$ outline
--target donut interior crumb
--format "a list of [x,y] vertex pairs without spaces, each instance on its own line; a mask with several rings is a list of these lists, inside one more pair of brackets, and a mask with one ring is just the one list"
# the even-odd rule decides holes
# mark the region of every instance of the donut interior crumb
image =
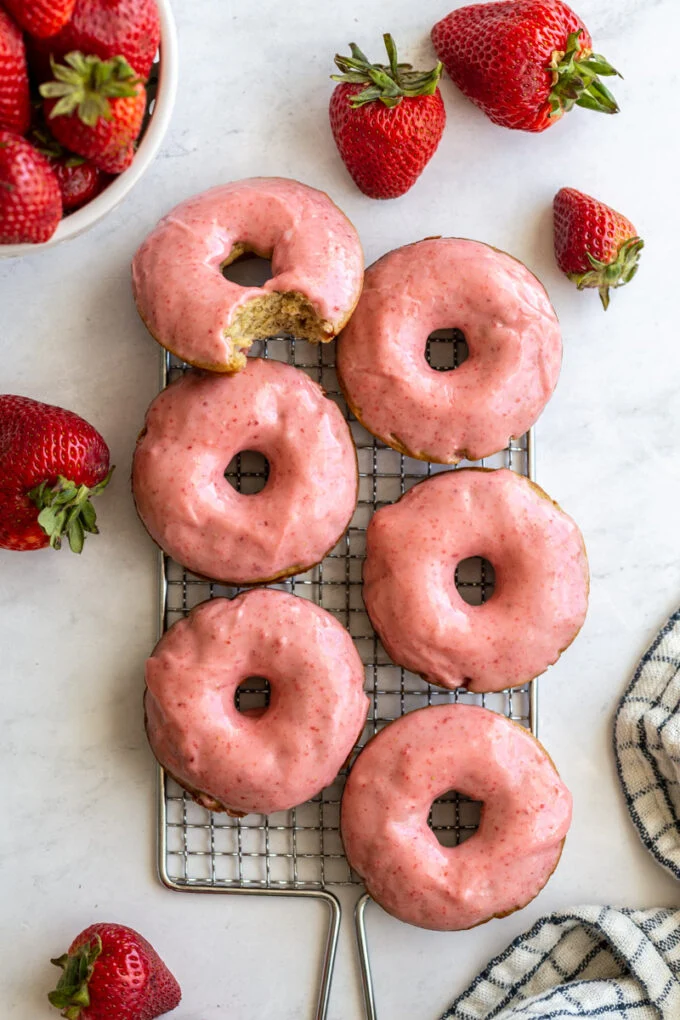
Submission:
[[246,303],[235,314],[227,334],[235,348],[233,358],[240,368],[245,365],[245,355],[241,352],[257,340],[281,334],[286,334],[316,343],[332,339],[333,333],[331,325],[319,317],[308,300],[299,292],[273,292],[268,294],[256,297]]
[[[335,334],[332,324],[320,318],[310,302],[303,294],[295,291],[280,292],[276,291],[254,297],[237,310],[225,334],[225,338],[231,342],[232,350],[227,371],[234,372],[244,369],[246,362],[245,351],[257,340],[283,334],[315,343],[329,341]],[[271,259],[271,252],[259,251],[244,243],[238,241],[221,264],[222,273],[231,264],[242,259],[254,256],[266,259]]]

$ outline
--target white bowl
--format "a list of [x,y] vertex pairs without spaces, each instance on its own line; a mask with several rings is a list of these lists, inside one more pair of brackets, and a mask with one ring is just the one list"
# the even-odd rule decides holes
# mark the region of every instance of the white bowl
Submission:
[[55,233],[47,242],[39,244],[0,244],[0,258],[22,256],[47,250],[64,241],[72,239],[85,232],[120,204],[147,170],[157,154],[169,126],[176,97],[178,80],[178,51],[176,27],[169,0],[157,0],[161,25],[160,61],[158,87],[152,112],[133,161],[129,168],[113,180],[103,192],[85,206],[64,218],[59,225]]

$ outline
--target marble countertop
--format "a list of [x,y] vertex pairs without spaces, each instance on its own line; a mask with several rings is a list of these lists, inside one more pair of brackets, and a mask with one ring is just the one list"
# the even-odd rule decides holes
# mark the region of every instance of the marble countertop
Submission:
[[[676,607],[680,591],[680,437],[676,251],[680,220],[675,199],[680,133],[669,130],[667,98],[679,84],[675,50],[680,10],[674,0],[581,0],[577,5],[600,49],[626,76],[616,87],[621,116],[609,119],[578,110],[541,137],[497,129],[445,82],[448,128],[437,154],[416,187],[402,200],[377,204],[356,191],[337,156],[326,122],[332,55],[353,40],[378,55],[383,29],[394,33],[405,59],[432,61],[428,30],[453,1],[379,3],[257,0],[249,5],[227,0],[176,1],[181,47],[181,86],[175,117],[160,157],[126,203],[87,235],[40,256],[0,263],[0,388],[71,407],[97,425],[109,441],[118,468],[110,492],[99,503],[102,536],[89,541],[84,556],[0,553],[3,821],[0,837],[0,938],[6,964],[2,1003],[7,1020],[49,1017],[45,994],[54,976],[48,961],[85,925],[97,919],[118,920],[144,930],[182,979],[185,995],[176,1020],[310,1016],[325,917],[321,907],[281,900],[175,894],[160,887],[154,873],[154,765],[142,731],[142,664],[154,641],[156,621],[155,551],[135,516],[127,482],[131,451],[147,405],[157,389],[159,351],[136,316],[128,281],[131,254],[161,214],[181,198],[222,181],[263,173],[294,177],[327,190],[358,226],[369,261],[398,245],[432,234],[466,235],[508,249],[544,280],[564,325],[565,361],[559,388],[537,427],[538,481],[580,522],[593,568],[589,619],[579,639],[540,683],[540,733],[575,797],[574,822],[561,865],[543,894],[523,912],[468,933],[430,934],[400,924],[371,907],[369,923],[381,1020],[434,1019],[491,954],[549,910],[588,901],[647,906],[679,903],[678,885],[644,852],[623,807],[610,750],[612,710],[639,657],[663,619]],[[559,274],[552,257],[551,199],[562,184],[588,190],[627,212],[647,241],[639,277],[603,314],[596,293],[580,294]],[[349,921],[345,924],[329,1020],[353,1020],[362,1016]],[[347,916],[354,896],[343,895]]]

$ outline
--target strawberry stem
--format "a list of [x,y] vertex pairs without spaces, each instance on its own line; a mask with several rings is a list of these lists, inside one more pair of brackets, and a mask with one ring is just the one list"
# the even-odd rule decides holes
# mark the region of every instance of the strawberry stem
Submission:
[[559,115],[570,110],[576,105],[602,113],[614,114],[619,112],[619,107],[613,95],[600,79],[598,75],[622,77],[616,69],[602,56],[583,47],[580,38],[584,30],[580,29],[569,35],[565,52],[555,51],[548,69],[552,73],[553,85],[549,100],[551,109],[551,116]]
[[68,1020],[79,1020],[82,1010],[91,1006],[88,985],[94,971],[95,964],[102,951],[102,939],[97,933],[91,941],[82,946],[72,954],[65,954],[58,958],[52,959],[51,963],[63,970],[56,989],[48,994],[48,999],[51,1004],[62,1011],[62,1016]]
[[45,482],[31,490],[27,495],[39,510],[38,523],[50,539],[50,546],[57,550],[61,548],[62,538],[66,534],[71,551],[78,554],[82,552],[87,534],[98,534],[96,510],[90,501],[92,497],[99,495],[108,484],[113,472],[113,467],[104,479],[93,487],[77,484],[63,476],[58,476],[56,483],[51,486]]
[[616,257],[610,264],[598,260],[588,252],[585,253],[592,268],[583,273],[575,273],[569,274],[569,279],[576,284],[579,290],[590,288],[598,288],[603,307],[607,310],[610,303],[610,289],[615,289],[625,285],[632,280],[638,271],[640,255],[644,247],[644,241],[639,237],[634,237],[625,241],[619,249]]
[[134,97],[141,81],[125,58],[119,56],[105,62],[96,56],[86,56],[77,50],[65,55],[64,64],[58,64],[51,58],[52,71],[56,80],[40,85],[40,94],[45,98],[58,100],[50,114],[50,119],[60,116],[70,116],[76,112],[83,123],[94,128],[100,118],[107,120],[112,118],[110,99]]
[[347,57],[336,54],[335,62],[342,74],[338,75],[331,75],[332,80],[352,84],[366,84],[367,88],[351,96],[349,100],[350,105],[355,108],[371,102],[379,101],[389,108],[395,107],[401,103],[404,97],[413,97],[431,95],[436,91],[443,68],[441,61],[430,71],[413,71],[412,65],[398,62],[397,48],[391,35],[386,32],[383,37],[389,61],[388,65],[380,64],[372,64],[355,43],[350,44],[351,57]]

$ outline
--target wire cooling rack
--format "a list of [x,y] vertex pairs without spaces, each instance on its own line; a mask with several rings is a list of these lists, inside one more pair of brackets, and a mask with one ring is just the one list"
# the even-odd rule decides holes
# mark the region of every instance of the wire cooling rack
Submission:
[[[367,524],[375,510],[393,501],[417,482],[446,467],[413,460],[387,448],[368,434],[347,411],[334,372],[334,344],[315,347],[288,339],[269,339],[255,353],[295,365],[320,383],[347,415],[358,452],[360,483],[358,506],[346,535],[318,567],[274,586],[315,602],[333,614],[350,632],[364,664],[371,709],[355,753],[385,724],[416,708],[455,701],[487,706],[528,727],[533,723],[529,688],[487,695],[442,691],[392,663],[373,631],[361,599],[361,573]],[[334,783],[311,801],[290,811],[236,818],[210,812],[196,804],[170,777],[164,777],[164,838],[161,842],[161,870],[173,883],[191,887],[314,888],[359,883],[344,857],[339,830],[340,799],[348,769],[343,770]],[[198,579],[170,560],[165,560],[161,622],[165,630],[203,600],[219,596],[234,597],[239,590]],[[479,806],[454,793],[434,803],[429,821],[441,842],[451,847],[475,832],[479,818]],[[457,584],[463,596],[473,603],[483,603],[493,590],[493,569],[482,560],[468,560],[457,570]],[[237,456],[227,469],[227,477],[241,493],[256,493],[266,481],[267,465],[261,455],[249,452]],[[439,335],[428,343],[428,356],[434,368],[456,367],[465,349],[461,337]],[[528,475],[530,455],[526,438],[483,463],[487,466],[506,466]],[[267,694],[261,685],[240,688],[241,708],[266,704]],[[168,356],[165,368],[169,381],[185,369]]]
[[[209,812],[198,804],[160,768],[158,826],[159,871],[162,881],[173,890],[307,896],[325,900],[331,914],[316,1020],[326,1017],[340,918],[340,905],[327,886],[361,884],[344,857],[339,828],[340,803],[348,768],[344,768],[333,784],[307,803],[289,811],[236,818]],[[375,510],[392,502],[419,481],[447,468],[404,457],[373,438],[348,411],[335,377],[335,344],[313,346],[302,341],[275,337],[254,345],[250,354],[290,363],[311,376],[341,408],[349,423],[357,449],[360,479],[358,506],[346,534],[318,567],[273,586],[311,600],[328,610],[348,629],[362,658],[371,705],[368,720],[348,766],[371,737],[385,725],[409,711],[429,705],[455,702],[487,706],[536,732],[536,685],[495,694],[477,695],[464,691],[449,692],[430,686],[419,677],[392,663],[370,625],[361,597],[361,576],[367,526]],[[211,583],[194,576],[166,557],[161,557],[160,624],[161,633],[202,601],[215,597],[234,597],[241,589]],[[449,847],[462,842],[477,829],[481,806],[451,791],[433,804],[429,821],[439,840]],[[464,599],[481,605],[493,592],[493,568],[476,557],[458,566],[455,581]],[[458,367],[468,354],[463,335],[454,329],[431,334],[425,354],[432,367],[445,371]],[[236,456],[225,472],[232,485],[245,494],[259,491],[266,482],[268,465],[261,455],[248,451]],[[492,458],[475,463],[489,467],[507,467],[531,478],[533,474],[531,433]],[[366,898],[359,900],[357,927],[367,1016],[375,1017],[364,917]],[[237,693],[241,708],[267,704],[268,693],[263,683],[252,682]],[[185,365],[164,354],[161,379],[163,386],[187,369]]]

